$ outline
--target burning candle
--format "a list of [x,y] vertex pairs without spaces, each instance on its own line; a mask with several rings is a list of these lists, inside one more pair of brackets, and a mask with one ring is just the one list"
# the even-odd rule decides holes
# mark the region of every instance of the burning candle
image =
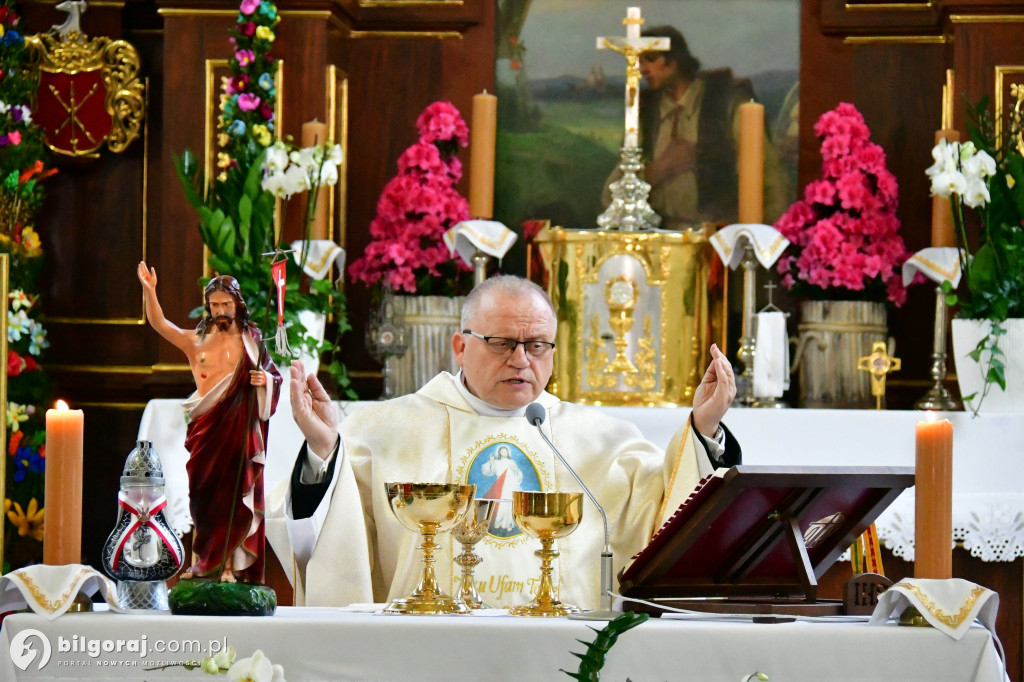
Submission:
[[[317,193],[316,206],[309,238],[316,240],[328,238],[327,228],[328,208],[329,199],[327,187],[321,187]],[[316,145],[323,146],[327,141],[327,133],[328,129],[326,124],[315,119],[302,124],[301,135],[301,142],[303,147],[310,147]],[[303,240],[308,236],[304,231]],[[310,226],[303,225],[304,230]],[[312,196],[308,199],[312,201]]]
[[740,130],[738,160],[738,192],[739,196],[738,223],[759,224],[763,222],[764,105],[752,101],[739,105],[740,123]]
[[953,437],[952,424],[947,419],[931,422],[917,422],[916,427],[916,459],[915,560],[914,575],[918,578],[947,579],[952,577],[952,449]]
[[82,410],[71,410],[63,400],[58,400],[55,409],[49,409],[46,413],[45,519],[44,530],[44,563],[50,565],[76,564],[81,562],[82,488],[84,417]]
[[497,100],[495,96],[485,92],[473,96],[470,148],[470,172],[469,209],[471,217],[476,218],[489,219],[493,217],[493,204],[495,159]]

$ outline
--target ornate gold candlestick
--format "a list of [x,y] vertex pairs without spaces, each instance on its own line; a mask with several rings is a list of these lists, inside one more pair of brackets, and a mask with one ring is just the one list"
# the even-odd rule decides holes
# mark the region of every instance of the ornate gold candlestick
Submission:
[[473,501],[464,518],[452,528],[453,537],[463,546],[463,551],[454,560],[463,569],[461,588],[456,596],[471,609],[489,608],[479,597],[473,574],[474,568],[482,562],[482,558],[473,551],[473,546],[486,535],[499,500],[491,499],[478,499]]
[[437,546],[433,539],[436,534],[451,530],[466,514],[475,494],[475,485],[442,484],[434,483],[385,483],[391,510],[399,521],[408,529],[421,534],[424,569],[421,581],[415,590],[407,597],[392,600],[385,609],[383,613],[416,614],[436,614],[469,613],[471,609],[460,600],[445,594],[437,585],[434,572],[434,552]]
[[551,579],[552,560],[560,555],[554,548],[554,540],[571,534],[581,521],[583,493],[513,491],[513,512],[516,523],[529,535],[541,539],[542,548],[534,553],[541,558],[541,577],[536,598],[530,604],[509,608],[510,615],[549,617],[581,613],[580,607],[560,602]]

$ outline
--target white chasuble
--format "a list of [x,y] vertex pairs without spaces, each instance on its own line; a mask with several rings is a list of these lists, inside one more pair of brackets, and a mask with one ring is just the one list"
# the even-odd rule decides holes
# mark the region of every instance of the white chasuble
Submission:
[[[419,535],[402,527],[390,510],[384,484],[391,482],[451,482],[476,484],[478,497],[510,499],[513,490],[581,492],[579,485],[525,418],[479,416],[460,394],[452,375],[443,372],[416,393],[361,410],[340,424],[341,441],[333,486],[321,506],[329,505],[307,564],[296,559],[296,605],[343,605],[355,602],[382,602],[409,595],[423,576]],[[666,453],[647,441],[634,425],[544,393],[537,400],[549,413],[542,428],[604,507],[608,515],[616,575],[649,540],[653,532],[692,491],[702,475],[711,472],[707,457],[684,422]],[[481,598],[491,607],[526,604],[534,597],[540,577],[539,540],[529,537],[514,524],[510,503],[502,503],[486,536],[474,549],[484,560],[473,572]],[[598,607],[600,595],[600,556],[605,540],[600,512],[584,498],[582,520],[576,532],[555,542],[560,556],[555,562],[553,578],[561,600],[585,609]],[[439,586],[451,595],[458,590],[462,569],[453,561],[462,548],[448,532],[437,536],[435,573]],[[286,499],[270,506],[272,513],[286,513],[290,506]],[[281,564],[293,565],[292,557],[285,555]],[[277,499],[286,491],[286,486],[274,490]]]

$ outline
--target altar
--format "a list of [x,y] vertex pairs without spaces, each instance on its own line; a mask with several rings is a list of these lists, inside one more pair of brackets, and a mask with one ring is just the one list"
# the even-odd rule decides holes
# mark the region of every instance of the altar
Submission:
[[[206,657],[212,649],[231,645],[241,659],[260,649],[274,663],[282,664],[289,682],[397,681],[442,682],[489,680],[569,680],[560,669],[576,672],[579,662],[571,652],[582,652],[595,635],[588,627],[604,624],[558,618],[534,619],[503,615],[433,616],[397,616],[355,612],[349,609],[281,607],[275,616],[263,618],[225,618],[158,615],[125,615],[109,612],[70,614],[49,622],[32,613],[7,616],[0,634],[0,678],[6,681],[146,679],[152,682],[193,682],[207,678],[199,671],[176,666],[146,672],[147,668]],[[660,682],[681,679],[736,682],[757,671],[779,681],[946,680],[958,682],[998,682],[1005,679],[991,634],[977,625],[958,642],[932,628],[901,627],[892,623],[875,627],[854,621],[760,624],[749,621],[687,621],[664,618],[650,620],[621,635],[602,670],[603,679]],[[38,649],[42,637],[51,647],[51,658],[40,671],[38,658],[19,670],[9,656],[12,640],[31,629],[37,630],[27,641]],[[136,641],[145,637],[146,654],[104,651],[107,643]]]
[[[967,552],[983,561],[1010,562],[1024,555],[1024,469],[1018,465],[1024,453],[1024,419],[1012,414],[987,414],[977,419],[964,412],[932,413],[917,411],[901,411],[732,408],[724,420],[742,445],[744,464],[810,466],[915,466],[915,422],[940,417],[952,421],[954,434],[953,535],[949,542],[959,541]],[[180,532],[191,528],[188,512],[184,417],[179,401],[155,399],[146,406],[138,438],[152,441],[163,462],[172,525]],[[278,411],[271,420],[265,476],[268,490],[289,476],[303,437],[293,421],[286,395],[282,397]],[[607,415],[630,421],[653,443],[666,448],[675,430],[686,419],[690,408],[594,407],[595,415]],[[914,558],[914,489],[909,489],[881,514],[876,523],[881,541],[896,556],[909,562]],[[343,419],[374,402],[336,402],[339,419]]]

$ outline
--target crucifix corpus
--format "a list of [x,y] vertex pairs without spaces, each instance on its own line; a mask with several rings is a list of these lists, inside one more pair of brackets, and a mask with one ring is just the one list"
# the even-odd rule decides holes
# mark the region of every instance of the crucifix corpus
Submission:
[[625,133],[619,161],[620,177],[608,186],[613,200],[597,220],[599,228],[606,230],[635,231],[656,228],[660,223],[660,218],[649,205],[648,200],[651,186],[637,175],[643,168],[639,143],[639,87],[641,75],[639,63],[642,54],[651,51],[662,51],[670,49],[670,39],[661,37],[640,37],[640,27],[644,22],[638,7],[629,7],[623,23],[627,26],[626,37],[597,37],[597,49],[611,49],[623,55],[626,60],[625,115]]
[[639,7],[629,7],[623,23],[626,27],[626,37],[597,37],[597,49],[611,49],[622,54],[626,60],[625,113],[625,128],[624,147],[637,147],[639,143],[638,131],[639,117],[639,86],[641,75],[639,64],[640,56],[649,51],[668,51],[671,46],[669,37],[641,37],[640,32],[644,21]]

